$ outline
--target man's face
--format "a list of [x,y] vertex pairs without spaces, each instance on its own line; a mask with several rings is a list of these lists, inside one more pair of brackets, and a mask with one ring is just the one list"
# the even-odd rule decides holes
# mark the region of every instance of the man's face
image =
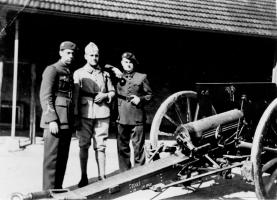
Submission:
[[91,66],[96,66],[98,64],[99,58],[99,51],[96,49],[91,49],[91,50],[85,53],[85,59],[86,59],[88,64]]
[[74,51],[70,49],[63,49],[65,50],[61,50],[59,53],[61,57],[61,61],[67,65],[71,64],[74,59]]
[[124,71],[128,72],[126,73],[131,73],[134,69],[134,65],[130,60],[126,58],[122,58],[121,63],[123,67]]

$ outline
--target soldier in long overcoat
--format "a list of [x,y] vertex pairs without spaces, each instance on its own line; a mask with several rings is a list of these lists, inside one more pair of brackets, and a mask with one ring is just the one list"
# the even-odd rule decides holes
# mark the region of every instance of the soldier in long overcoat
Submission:
[[77,45],[69,41],[61,42],[59,52],[60,58],[57,62],[51,65],[47,66],[43,73],[40,91],[40,100],[42,109],[42,113],[40,126],[44,129],[44,147],[43,170],[43,190],[54,189],[61,189],[63,181],[67,163],[70,144],[72,133],[73,132],[72,127],[74,115],[73,114],[72,96],[73,84],[73,78],[70,70],[74,57],[74,53]]

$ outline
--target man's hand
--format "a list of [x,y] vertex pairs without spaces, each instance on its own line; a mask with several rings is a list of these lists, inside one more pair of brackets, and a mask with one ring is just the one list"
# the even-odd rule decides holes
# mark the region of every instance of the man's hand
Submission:
[[135,105],[138,105],[140,101],[140,98],[138,96],[134,95],[130,95],[131,98],[133,98],[129,101]]
[[117,78],[122,78],[123,73],[118,69],[118,68],[114,67],[111,69]]
[[49,129],[50,133],[54,134],[55,135],[59,132],[59,128],[57,122],[55,121],[53,121],[49,123]]
[[95,96],[94,102],[96,103],[100,103],[109,96],[107,95],[109,94],[100,92]]

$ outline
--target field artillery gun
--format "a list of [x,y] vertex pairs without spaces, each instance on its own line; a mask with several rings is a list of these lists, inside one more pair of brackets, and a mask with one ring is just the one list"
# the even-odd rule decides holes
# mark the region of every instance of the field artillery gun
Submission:
[[147,164],[110,177],[105,180],[94,183],[87,186],[69,191],[46,191],[38,193],[32,193],[25,195],[15,194],[14,197],[22,199],[39,199],[43,198],[56,199],[112,199],[133,192],[144,189],[153,189],[160,192],[169,187],[181,184],[187,186],[204,178],[217,174],[227,178],[232,178],[231,169],[237,167],[241,168],[246,181],[254,181],[256,194],[259,199],[276,199],[277,156],[277,99],[273,100],[276,96],[276,85],[271,83],[222,83],[202,84],[198,83],[196,88],[197,92],[189,91],[178,92],[170,96],[162,103],[153,120],[150,133],[150,146],[146,149],[149,157]]

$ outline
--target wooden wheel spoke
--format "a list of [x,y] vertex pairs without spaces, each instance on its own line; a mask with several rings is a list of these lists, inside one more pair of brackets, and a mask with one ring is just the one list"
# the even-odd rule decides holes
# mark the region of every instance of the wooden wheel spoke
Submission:
[[174,105],[176,106],[174,106],[175,110],[176,113],[181,124],[184,124],[184,122],[182,118],[181,111],[181,110],[178,104],[177,105],[176,101]]
[[277,132],[276,127],[271,124],[271,126],[270,127],[274,134],[277,135]]
[[275,167],[277,164],[277,158],[274,158],[272,159],[266,163],[264,165],[262,168],[262,172],[266,172],[273,167]]
[[191,110],[190,99],[188,98],[186,98],[187,108],[186,115],[187,113],[186,118],[187,122],[191,122],[192,120]]
[[200,106],[199,103],[197,103],[194,117],[194,121],[196,121],[198,119],[199,111]]
[[[277,170],[276,166],[277,162],[275,154],[276,150],[275,146],[276,142],[275,138],[271,137],[275,135],[275,130],[273,133],[269,126],[270,121],[275,115],[276,110],[277,106],[277,98],[271,102],[264,112],[257,125],[252,144],[251,155],[251,159],[253,166],[253,170],[255,189],[256,194],[259,199],[276,199],[276,186]],[[268,161],[264,164],[262,159],[263,155],[265,158],[269,158],[266,156],[272,156],[272,159]],[[261,173],[261,167],[263,163],[262,171],[265,173]]]
[[[158,147],[160,140],[164,139],[168,142],[174,140],[174,133],[177,127],[181,124],[187,123],[188,119],[191,119],[191,103],[192,105],[191,99],[197,99],[197,93],[193,91],[181,91],[176,93],[175,93],[166,98],[164,102],[160,106],[155,115],[152,121],[150,132],[150,142],[153,147],[154,148]],[[183,106],[187,106],[188,111],[184,110],[182,113]],[[187,112],[186,116],[183,112]],[[188,103],[190,105],[184,105]],[[186,99],[189,98],[189,101]]]
[[179,124],[174,121],[171,117],[166,114],[163,116],[170,122],[177,127],[178,127]]
[[161,131],[160,130],[158,134],[161,136],[168,136],[169,137],[174,136],[174,133],[169,133]]
[[277,170],[276,168],[270,177],[269,182],[266,184],[265,189],[267,194],[271,192],[273,186],[277,184],[276,183],[277,179],[276,180],[277,176]]

